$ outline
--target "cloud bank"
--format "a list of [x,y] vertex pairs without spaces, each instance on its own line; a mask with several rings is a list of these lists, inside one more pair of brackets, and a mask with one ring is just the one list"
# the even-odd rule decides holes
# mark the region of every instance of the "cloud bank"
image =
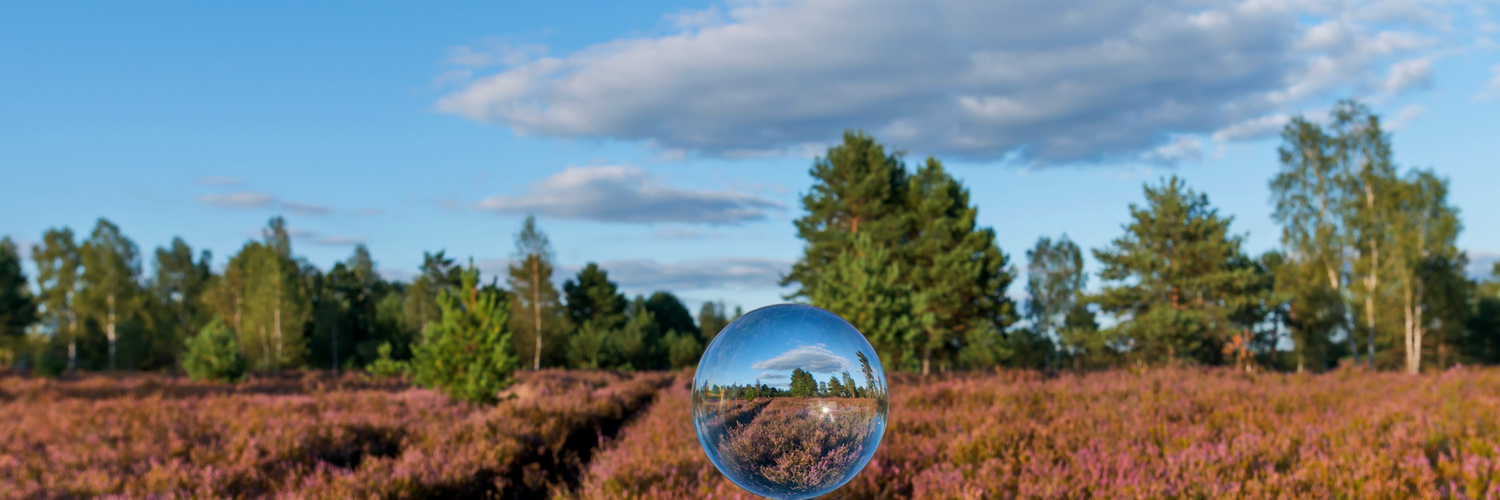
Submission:
[[854,364],[847,358],[837,355],[823,345],[814,345],[795,348],[773,358],[754,363],[750,368],[758,370],[771,370],[788,371],[798,368],[815,373],[830,373],[842,371],[852,371]]
[[[1211,135],[1220,141],[1264,137],[1302,108],[1352,93],[1400,93],[1427,87],[1442,37],[1459,38],[1468,16],[1454,15],[1462,7],[1444,2],[1299,0],[1065,0],[1052,2],[791,0],[732,2],[726,13],[717,8],[673,14],[674,30],[666,35],[623,38],[552,56],[544,48],[507,46],[494,57],[459,48],[452,61],[471,72],[461,85],[437,101],[436,109],[531,135],[641,141],[667,153],[730,157],[817,153],[847,128],[861,128],[902,147],[929,153],[984,160],[1015,156],[1036,164],[1132,159],[1171,163],[1199,156],[1183,135]],[[495,66],[488,75],[471,73],[481,63]]]
[[671,222],[719,225],[733,225],[766,218],[768,210],[785,210],[782,204],[748,194],[724,191],[686,190],[666,186],[653,179],[642,168],[622,166],[603,166],[599,167],[569,167],[554,176],[530,186],[524,194],[517,196],[492,196],[474,204],[475,208],[509,214],[535,214],[553,217],[608,222],[645,223]]

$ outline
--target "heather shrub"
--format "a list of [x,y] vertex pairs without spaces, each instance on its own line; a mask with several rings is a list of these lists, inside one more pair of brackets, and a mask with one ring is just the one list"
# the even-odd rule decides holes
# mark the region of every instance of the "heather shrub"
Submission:
[[471,267],[462,273],[462,286],[455,290],[444,290],[437,299],[442,312],[441,321],[427,324],[418,343],[413,349],[412,371],[417,384],[436,388],[453,398],[473,402],[494,402],[499,391],[511,383],[511,373],[517,368],[517,358],[511,351],[511,332],[508,327],[509,303],[498,289],[478,287],[478,271]]
[[246,371],[246,362],[239,354],[236,336],[229,330],[222,319],[216,317],[201,329],[198,334],[187,339],[182,367],[193,380],[233,381],[242,379]]

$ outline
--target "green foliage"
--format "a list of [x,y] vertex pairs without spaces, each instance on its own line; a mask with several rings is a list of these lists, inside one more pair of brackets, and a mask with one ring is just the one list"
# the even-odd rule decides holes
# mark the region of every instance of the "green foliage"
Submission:
[[1187,188],[1181,179],[1174,177],[1157,187],[1146,186],[1147,207],[1130,206],[1132,221],[1126,228],[1126,235],[1113,240],[1110,247],[1093,251],[1096,258],[1104,265],[1100,275],[1107,283],[1097,300],[1102,309],[1122,319],[1112,334],[1132,341],[1132,356],[1151,362],[1172,362],[1184,358],[1212,364],[1220,361],[1221,347],[1237,329],[1230,317],[1254,277],[1253,270],[1232,265],[1241,258],[1240,237],[1228,234],[1231,218],[1219,216],[1206,197]]
[[11,364],[26,350],[26,331],[38,319],[36,302],[27,283],[27,278],[22,270],[20,256],[15,244],[9,237],[0,237],[0,366]]
[[[1063,340],[1060,322],[1066,314],[1072,313],[1078,303],[1087,277],[1083,270],[1083,260],[1081,250],[1065,234],[1055,242],[1046,237],[1039,238],[1034,248],[1028,251],[1026,316],[1042,341]],[[1086,346],[1066,343],[1062,346],[1072,352],[1084,351]],[[1056,361],[1048,356],[1044,363],[1050,367]]]
[[235,381],[243,378],[246,372],[246,361],[240,356],[235,336],[227,327],[222,318],[215,317],[199,331],[198,335],[187,338],[182,367],[187,374],[195,380]]
[[377,349],[377,358],[366,366],[367,372],[378,376],[389,377],[393,377],[405,375],[410,369],[410,363],[396,360],[391,357],[393,348],[389,342],[382,342]]
[[1014,318],[1013,305],[1004,293],[1012,278],[1005,256],[995,244],[993,230],[976,226],[977,209],[969,204],[969,192],[931,157],[910,175],[898,154],[889,155],[866,134],[851,132],[811,168],[815,186],[802,202],[808,213],[796,222],[800,235],[807,243],[804,256],[783,279],[784,286],[797,282],[799,289],[788,297],[805,297],[813,304],[841,315],[869,337],[881,357],[890,367],[928,373],[934,363],[956,364],[967,343],[992,341],[977,335],[1006,327]]
[[676,296],[669,292],[663,291],[658,291],[651,294],[645,301],[644,306],[646,310],[650,312],[655,320],[657,331],[663,332],[675,331],[685,333],[697,332],[699,329],[690,311]]
[[613,329],[624,324],[627,301],[625,297],[618,292],[618,286],[609,280],[607,272],[591,261],[577,274],[576,278],[567,280],[563,286],[567,315],[573,324],[582,325],[589,322],[595,322],[597,327]]
[[412,365],[415,382],[421,385],[436,388],[454,398],[475,402],[490,402],[495,400],[499,391],[511,383],[511,375],[517,366],[517,361],[510,349],[509,305],[502,293],[492,288],[481,289],[478,284],[479,272],[471,266],[460,274],[460,287],[443,291],[438,297],[438,304],[441,309],[441,321],[428,324],[414,350]]
[[799,368],[796,368],[791,372],[789,394],[793,397],[814,397],[818,395],[819,390],[818,383],[812,375],[812,374]]
[[585,323],[568,339],[567,354],[569,366],[576,369],[598,369],[612,367],[614,360],[613,354],[611,330],[595,321],[590,321]]
[[212,318],[203,302],[204,293],[211,284],[214,277],[210,264],[212,254],[204,249],[195,261],[193,249],[180,238],[174,238],[168,248],[157,247],[154,254],[154,265],[155,273],[148,287],[156,321],[156,344],[163,344],[160,354],[168,366],[179,364],[186,338],[192,335]]
[[140,336],[139,320],[143,319],[145,302],[138,281],[141,269],[137,246],[120,232],[119,227],[102,217],[79,251],[84,270],[75,308],[82,319],[107,341],[108,369],[115,370],[118,366],[118,349],[121,338],[127,336]]
[[283,219],[276,216],[270,220],[261,241],[249,241],[229,260],[223,275],[207,295],[210,307],[238,336],[241,351],[253,369],[272,371],[301,366],[306,358],[308,344],[306,334],[308,323],[314,321],[316,298],[320,291],[317,285],[316,270],[293,258],[290,236]]
[[698,317],[699,335],[706,346],[731,320],[723,303],[707,301],[702,304]]
[[667,354],[668,368],[675,369],[692,367],[697,364],[705,348],[703,344],[691,333],[679,333],[674,330],[669,330],[663,338],[662,344],[666,347]]

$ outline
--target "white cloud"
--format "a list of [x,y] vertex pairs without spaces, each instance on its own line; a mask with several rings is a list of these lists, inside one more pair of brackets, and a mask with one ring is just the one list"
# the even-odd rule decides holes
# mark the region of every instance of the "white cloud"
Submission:
[[1426,110],[1424,106],[1417,104],[1411,104],[1404,107],[1396,113],[1392,119],[1390,119],[1386,127],[1389,131],[1399,131],[1405,129],[1409,124],[1422,116]]
[[1283,114],[1278,114],[1255,118],[1232,124],[1214,132],[1213,139],[1221,142],[1262,138],[1279,132],[1290,119],[1290,116]]
[[1197,161],[1202,159],[1202,144],[1198,138],[1191,136],[1179,136],[1173,141],[1141,154],[1141,159],[1146,161],[1165,164],[1174,164],[1180,161]]
[[1396,93],[1417,88],[1428,88],[1431,84],[1432,61],[1425,56],[1403,61],[1392,66],[1383,87],[1386,92]]
[[365,243],[365,239],[361,237],[343,236],[325,236],[311,239],[309,242],[315,245],[324,246],[352,246]]
[[751,365],[751,369],[788,371],[798,368],[815,373],[830,373],[842,371],[852,371],[854,364],[850,359],[836,354],[821,344],[816,345],[797,347],[770,359],[760,361]]
[[329,213],[331,210],[326,207],[319,205],[286,201],[280,203],[281,209],[296,215],[321,215]]
[[313,204],[282,200],[267,193],[243,191],[234,193],[220,194],[207,194],[199,197],[198,201],[203,204],[220,207],[241,209],[256,208],[275,208],[280,211],[296,215],[324,215],[332,212],[332,210],[324,206]]
[[208,205],[232,208],[252,208],[269,207],[275,203],[275,198],[268,194],[257,192],[238,192],[225,194],[207,194],[199,197],[198,201]]
[[200,185],[209,186],[236,186],[243,185],[243,180],[233,177],[219,176],[202,177],[196,182]]
[[768,210],[783,210],[783,204],[747,194],[724,191],[689,191],[666,186],[650,178],[642,168],[622,166],[570,167],[547,179],[529,187],[525,194],[518,196],[493,196],[476,203],[476,208],[512,214],[529,214],[607,222],[650,223],[669,222],[716,224],[732,224],[764,219]]
[[639,293],[647,293],[657,290],[679,291],[701,289],[778,289],[781,274],[790,270],[793,261],[776,259],[725,257],[662,263],[651,260],[637,259],[607,261],[599,263],[622,288]]
[[789,379],[789,374],[784,373],[770,372],[764,372],[760,374],[755,378],[762,380],[778,380]]
[[1398,92],[1419,87],[1430,77],[1430,52],[1452,29],[1450,6],[1397,0],[1364,3],[1329,0],[1068,0],[1059,2],[791,0],[731,3],[726,13],[713,9],[671,15],[677,31],[664,35],[623,38],[555,56],[532,51],[501,70],[479,75],[436,103],[439,110],[533,135],[640,140],[667,154],[733,157],[806,154],[837,140],[846,127],[874,131],[910,150],[978,159],[998,159],[1019,151],[1025,160],[1047,163],[1133,158],[1185,144],[1182,137],[1212,133],[1227,140],[1253,136],[1234,127],[1256,123],[1362,89],[1387,88]]

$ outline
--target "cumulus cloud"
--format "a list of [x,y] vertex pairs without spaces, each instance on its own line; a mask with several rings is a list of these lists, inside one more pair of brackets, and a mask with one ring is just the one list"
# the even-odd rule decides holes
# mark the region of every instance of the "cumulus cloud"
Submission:
[[197,181],[199,185],[210,186],[238,186],[243,184],[243,181],[237,178],[222,176],[211,176],[201,178]]
[[650,178],[642,168],[623,166],[603,166],[599,167],[570,167],[547,179],[531,186],[521,196],[493,196],[476,203],[476,208],[511,214],[536,214],[554,217],[610,222],[648,223],[671,222],[728,225],[764,219],[768,210],[784,210],[783,204],[747,194],[727,191],[685,190],[666,186]]
[[607,261],[599,263],[622,288],[642,292],[657,290],[668,290],[677,291],[703,289],[773,289],[778,287],[781,274],[789,271],[793,261],[776,259],[723,257],[663,263],[645,259],[636,259]]
[[1451,5],[1405,2],[1341,2],[1330,0],[1067,0],[1058,2],[792,0],[735,2],[724,12],[714,9],[670,15],[676,31],[660,36],[622,38],[564,54],[512,50],[503,68],[475,76],[435,104],[438,110],[507,127],[521,134],[643,141],[666,153],[729,157],[815,154],[847,128],[863,128],[915,151],[977,159],[999,159],[1015,152],[1035,163],[1085,162],[1156,154],[1152,161],[1191,159],[1181,136],[1213,134],[1226,140],[1257,137],[1274,116],[1299,113],[1301,106],[1354,90],[1382,88],[1397,92],[1420,87],[1430,76],[1429,54],[1440,41],[1427,33],[1449,33]]
[[750,368],[758,370],[773,370],[788,371],[798,368],[815,373],[830,373],[842,371],[852,371],[854,363],[847,358],[834,353],[821,343],[816,345],[797,347],[772,358],[754,363]]
[[272,206],[276,201],[274,197],[266,193],[254,192],[238,192],[225,194],[207,194],[199,197],[198,202],[209,205],[230,208],[259,208]]

